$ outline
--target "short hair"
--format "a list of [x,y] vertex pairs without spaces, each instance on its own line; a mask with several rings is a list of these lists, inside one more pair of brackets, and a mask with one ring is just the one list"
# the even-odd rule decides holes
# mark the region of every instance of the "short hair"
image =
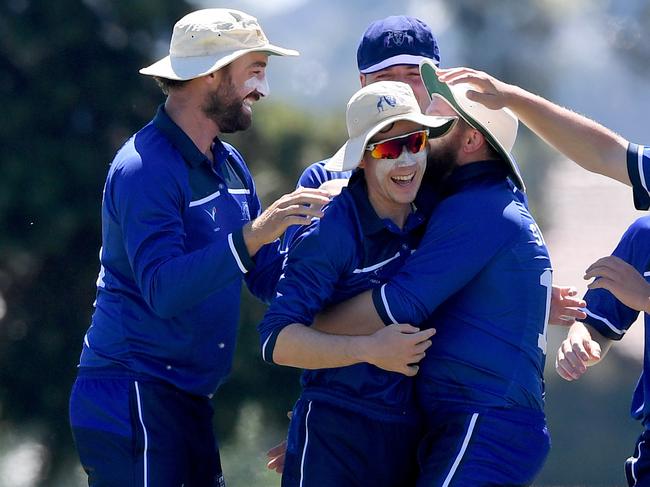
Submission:
[[162,92],[166,95],[168,95],[170,91],[181,88],[187,84],[191,80],[174,80],[162,77],[154,76],[154,79],[160,88]]
[[487,157],[491,160],[503,160],[504,158],[500,153],[488,140],[482,132],[482,131],[476,128],[471,125],[460,116],[457,123],[463,129],[473,129],[477,130],[482,133],[485,140],[485,153]]

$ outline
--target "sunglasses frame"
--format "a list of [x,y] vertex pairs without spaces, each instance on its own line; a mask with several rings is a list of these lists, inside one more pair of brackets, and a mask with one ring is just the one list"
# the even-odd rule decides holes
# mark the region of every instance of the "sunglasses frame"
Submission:
[[[394,140],[406,138],[419,133],[424,133],[425,139],[425,145],[429,138],[429,129],[421,129],[412,132],[393,137],[389,138],[373,143],[366,145],[365,151],[372,151],[378,146],[384,143]],[[404,145],[403,143],[402,148],[403,152]]]

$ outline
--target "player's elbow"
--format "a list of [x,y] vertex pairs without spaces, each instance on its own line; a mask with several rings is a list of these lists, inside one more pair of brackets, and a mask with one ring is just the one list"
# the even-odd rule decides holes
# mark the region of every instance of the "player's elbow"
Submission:
[[147,303],[154,314],[160,318],[168,320],[173,318],[179,314],[182,310],[177,306],[170,302],[170,300],[163,297],[158,297],[150,299]]
[[264,340],[262,344],[262,357],[266,362],[278,365],[295,367],[299,366],[296,361],[295,347],[292,346],[292,329],[296,326],[303,326],[301,325],[288,325],[275,330],[269,334]]
[[163,285],[156,279],[152,279],[144,286],[147,291],[143,296],[147,304],[155,315],[163,319],[171,319],[181,314],[184,310],[188,308],[188,301],[181,298],[171,284]]

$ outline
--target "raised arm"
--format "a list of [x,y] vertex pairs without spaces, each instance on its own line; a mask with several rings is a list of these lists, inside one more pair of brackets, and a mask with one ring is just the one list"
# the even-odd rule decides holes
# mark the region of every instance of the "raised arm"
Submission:
[[546,142],[587,170],[607,176],[628,185],[632,185],[627,168],[627,151],[629,143],[626,139],[594,121],[527,91],[517,86],[505,83],[483,72],[467,68],[440,69],[440,80],[451,84],[468,83],[474,86],[476,90],[468,92],[468,98],[483,104],[489,108],[495,109],[506,107],[512,110],[522,122]]

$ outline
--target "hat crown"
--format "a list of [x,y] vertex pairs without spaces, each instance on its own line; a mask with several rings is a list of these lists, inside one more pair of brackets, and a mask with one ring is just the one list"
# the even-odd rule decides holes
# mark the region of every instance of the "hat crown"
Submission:
[[358,91],[349,101],[346,115],[348,134],[351,139],[360,136],[383,121],[392,117],[409,113],[421,114],[417,100],[410,86],[406,83],[394,81],[380,81],[369,85]]
[[433,59],[437,65],[440,61],[439,49],[436,39],[428,25],[415,17],[402,15],[400,16],[392,16],[372,22],[364,33],[357,48],[357,63],[359,71],[363,73],[373,72],[397,64],[419,64],[419,58]]
[[238,10],[217,8],[195,11],[183,17],[175,24],[170,44],[170,56],[181,57],[205,56],[225,52],[258,47],[269,43],[256,18]]

